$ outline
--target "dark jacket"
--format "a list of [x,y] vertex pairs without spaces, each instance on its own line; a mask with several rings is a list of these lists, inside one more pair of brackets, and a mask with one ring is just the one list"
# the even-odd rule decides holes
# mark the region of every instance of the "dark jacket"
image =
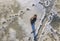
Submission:
[[34,18],[30,20],[31,24],[34,24],[35,23],[37,18]]

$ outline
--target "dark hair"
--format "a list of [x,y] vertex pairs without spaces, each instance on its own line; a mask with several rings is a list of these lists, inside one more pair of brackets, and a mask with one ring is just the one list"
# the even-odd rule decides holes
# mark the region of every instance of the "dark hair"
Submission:
[[33,16],[38,16],[36,14]]

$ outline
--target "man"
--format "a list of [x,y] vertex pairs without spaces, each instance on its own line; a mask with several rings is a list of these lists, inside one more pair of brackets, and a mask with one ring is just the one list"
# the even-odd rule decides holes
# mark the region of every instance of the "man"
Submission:
[[37,15],[35,14],[30,20],[33,32],[32,30],[32,32],[34,36],[34,40],[36,40],[36,36],[35,27],[35,23],[37,19]]

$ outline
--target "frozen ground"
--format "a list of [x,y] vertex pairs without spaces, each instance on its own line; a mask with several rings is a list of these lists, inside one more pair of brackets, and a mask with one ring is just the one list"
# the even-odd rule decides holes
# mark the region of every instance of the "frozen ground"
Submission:
[[[59,8],[60,4],[59,6],[60,2],[59,0],[54,4],[55,0],[0,0],[0,41],[34,41],[33,38],[33,34],[31,34],[32,31],[30,23],[30,18],[35,14],[37,14],[38,18],[36,22],[36,33],[38,33],[38,37],[37,35],[38,40],[36,41],[49,41],[47,40],[52,41],[59,41],[60,39],[60,15],[59,10],[60,12]],[[47,17],[46,18],[44,17],[46,14]],[[39,30],[40,25],[42,25],[40,29]],[[52,15],[49,14],[52,13]],[[50,18],[51,16],[51,20]]]

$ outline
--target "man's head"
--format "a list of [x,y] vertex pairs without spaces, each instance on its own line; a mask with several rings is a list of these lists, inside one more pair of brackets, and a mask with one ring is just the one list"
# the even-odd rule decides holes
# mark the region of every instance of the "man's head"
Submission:
[[37,15],[35,13],[34,17],[37,18]]

